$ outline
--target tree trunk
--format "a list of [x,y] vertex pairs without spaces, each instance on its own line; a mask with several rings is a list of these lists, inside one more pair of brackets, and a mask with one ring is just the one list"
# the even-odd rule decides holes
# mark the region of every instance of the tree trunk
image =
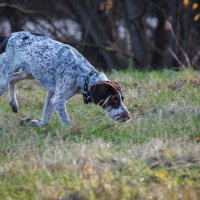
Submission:
[[182,54],[185,54],[181,56],[183,57],[182,62],[183,62],[185,66],[190,67],[190,62],[188,56],[188,48],[189,36],[192,23],[193,19],[192,15],[193,15],[192,5],[194,2],[194,0],[190,0],[190,3],[188,7],[186,8],[184,13],[182,14],[184,15],[183,18],[184,22],[183,20],[183,35],[182,40],[183,50]]
[[[92,37],[96,45],[103,46],[112,46],[112,44],[99,21],[93,7],[92,9],[88,2],[89,1],[78,0],[77,1],[73,1],[71,2],[75,10],[79,16],[82,24],[86,30],[88,30],[89,33]],[[107,64],[107,68],[110,72],[113,68],[119,68],[120,63],[121,63],[115,53],[106,51],[104,50],[100,50],[101,55],[102,55],[105,60]]]
[[[180,2],[181,4],[180,0],[171,0],[171,7],[170,11],[171,9],[172,21],[171,19],[172,27],[173,31],[176,37],[177,37],[177,25],[179,14],[180,6]],[[176,52],[175,45],[176,47],[176,42],[174,37],[171,32],[169,35],[169,49],[170,49],[174,52]],[[167,63],[168,66],[173,66],[174,64],[174,59],[172,55],[170,54],[168,54]]]
[[[152,49],[151,68],[154,69],[160,69],[164,67],[164,63],[166,55],[168,43],[168,30],[166,30],[166,23],[170,23],[167,20],[167,16],[166,16],[169,10],[168,2],[166,1],[162,1],[164,2],[159,2],[159,7],[157,8],[157,7],[154,8],[154,12],[158,20],[158,24],[154,31],[153,37],[153,41],[154,45]],[[164,8],[162,9],[157,9],[160,7]]]
[[123,3],[124,3],[125,11],[125,16],[130,34],[131,38],[131,44],[133,53],[135,58],[134,61],[136,67],[142,69],[144,69],[145,68],[147,63],[147,59],[145,51],[145,36],[141,28],[141,23],[140,18],[143,13],[143,7],[141,3],[141,1],[135,0],[124,0]]

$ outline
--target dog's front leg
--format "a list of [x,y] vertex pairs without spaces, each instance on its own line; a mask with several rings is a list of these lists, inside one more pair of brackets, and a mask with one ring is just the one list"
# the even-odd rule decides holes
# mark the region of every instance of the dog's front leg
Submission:
[[42,118],[38,119],[39,120],[24,119],[21,121],[21,125],[27,125],[29,124],[40,127],[44,126],[48,121],[52,112],[53,108],[52,104],[51,103],[51,99],[54,93],[55,92],[48,91],[46,95],[46,97],[44,106],[43,111]]
[[69,119],[67,114],[66,105],[65,103],[67,99],[68,99],[74,95],[75,93],[72,89],[68,89],[60,87],[61,88],[57,88],[54,94],[54,95],[51,100],[51,104],[52,104],[55,111],[62,126],[69,124]]
[[55,111],[62,126],[64,126],[69,123],[69,120],[66,109],[65,99],[61,99],[61,98],[54,97],[51,102],[51,104],[52,104]]

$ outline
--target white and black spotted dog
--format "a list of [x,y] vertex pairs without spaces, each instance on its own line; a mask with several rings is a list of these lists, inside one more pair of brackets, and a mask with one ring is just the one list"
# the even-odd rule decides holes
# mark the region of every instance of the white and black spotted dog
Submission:
[[66,110],[65,101],[78,93],[83,94],[84,102],[88,103],[92,102],[99,105],[107,111],[109,117],[117,121],[122,122],[127,121],[130,117],[129,113],[123,102],[123,96],[119,85],[115,82],[109,81],[104,73],[99,73],[79,52],[72,47],[49,38],[47,36],[25,32],[17,32],[7,36],[0,36],[0,43],[2,43],[0,55],[0,97],[8,84],[8,87],[11,107],[14,112],[18,112],[18,105],[14,88],[15,84],[20,81],[26,79],[34,79],[48,90],[43,111],[42,117],[37,120],[26,119],[22,120],[21,124],[31,124],[41,127],[46,124],[54,108],[60,122],[63,126],[69,123],[69,121]]

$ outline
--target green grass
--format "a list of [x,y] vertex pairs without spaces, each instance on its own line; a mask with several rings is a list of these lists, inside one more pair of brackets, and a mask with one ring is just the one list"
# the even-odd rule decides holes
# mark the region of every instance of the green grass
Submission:
[[17,95],[20,107],[19,115],[12,113],[8,103],[8,98],[5,92],[1,98],[0,108],[0,199],[65,199],[69,200],[104,199],[108,200],[139,199],[198,199],[200,191],[200,145],[197,138],[200,133],[200,73],[196,71],[187,71],[176,72],[165,70],[160,72],[153,71],[149,73],[139,72],[116,72],[112,74],[108,74],[109,78],[121,83],[125,97],[125,102],[132,116],[130,121],[126,123],[116,123],[109,119],[101,108],[93,105],[84,105],[81,94],[74,97],[67,103],[68,113],[71,119],[71,124],[65,128],[61,127],[55,114],[53,114],[47,126],[41,129],[29,126],[25,127],[19,126],[20,119],[25,117],[40,118],[45,96],[45,90],[32,81],[24,81],[17,86]]

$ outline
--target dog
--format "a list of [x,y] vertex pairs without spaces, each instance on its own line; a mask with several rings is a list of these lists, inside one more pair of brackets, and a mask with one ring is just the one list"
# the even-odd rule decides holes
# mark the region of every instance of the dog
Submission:
[[67,114],[65,102],[76,94],[83,94],[84,104],[93,103],[100,106],[107,111],[108,116],[114,120],[120,122],[125,122],[131,117],[126,107],[123,103],[124,98],[121,91],[121,88],[118,83],[108,80],[105,74],[99,72],[74,48],[66,44],[54,40],[44,35],[43,35],[22,31],[20,32],[15,32],[8,36],[0,36],[1,49],[0,52],[0,97],[8,84],[8,89],[10,101],[9,102],[13,112],[17,113],[19,109],[14,87],[16,83],[25,79],[34,79],[45,88],[47,89],[46,99],[43,109],[42,117],[38,120],[30,119],[23,119],[20,124],[25,125],[30,124],[40,127],[44,126],[48,121],[53,110],[55,111],[62,126],[69,124],[69,119]]

